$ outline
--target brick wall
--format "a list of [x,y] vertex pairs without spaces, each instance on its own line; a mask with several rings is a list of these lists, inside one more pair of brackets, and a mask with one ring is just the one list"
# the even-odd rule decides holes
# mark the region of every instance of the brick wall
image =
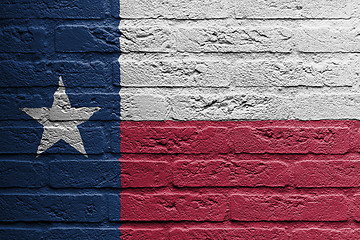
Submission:
[[121,232],[125,239],[132,239],[131,236],[153,236],[160,239],[232,239],[236,236],[246,239],[332,239],[358,239],[359,206],[360,166],[358,147],[359,121],[328,120],[318,121],[293,121],[193,121],[177,122],[171,121],[159,122],[145,121],[139,122],[125,121],[121,122],[122,156],[121,160],[122,172],[121,180],[123,190],[121,194],[121,214],[113,217],[122,220]]
[[[117,60],[120,54],[119,43],[119,1],[67,0],[53,0],[49,1],[35,0],[15,0],[0,2],[0,145],[0,239],[120,239],[119,222],[110,220],[109,201],[113,195],[118,195],[121,189],[119,154],[120,139],[119,124],[120,101],[119,94],[119,68]],[[87,157],[81,154],[64,141],[59,141],[47,151],[37,156],[37,150],[43,131],[43,126],[20,109],[27,108],[51,107],[54,93],[58,86],[61,75],[72,106],[79,107],[102,107],[87,122],[79,126]]]
[[122,175],[121,212],[112,218],[122,220],[121,232],[123,239],[359,239],[359,233],[359,125],[359,81],[360,45],[358,24],[360,4],[354,0],[339,1],[325,0],[318,1],[212,0],[203,1],[121,0],[120,5],[120,45],[122,53],[119,60],[121,72],[121,156]]
[[[0,122],[0,212],[0,237],[7,239],[120,239],[152,239],[315,239],[359,239],[359,185],[359,99],[360,31],[358,27],[360,4],[355,0],[284,1],[244,0],[208,0],[204,1],[144,0],[68,1],[17,0],[0,2]],[[36,154],[44,127],[20,109],[50,107],[61,75],[71,104],[77,107],[102,107],[88,121],[79,127],[87,155],[82,155],[62,140],[41,155]],[[121,98],[121,157],[120,162],[120,121],[119,90]]]
[[360,44],[358,22],[360,7],[357,0],[334,1],[330,0],[312,1],[217,0],[199,1],[133,1],[123,0],[121,4],[120,16],[123,18],[120,24],[121,33],[120,44],[122,55],[120,59],[121,74],[122,120],[253,120],[286,119],[312,120],[327,119],[359,119],[359,93],[358,89]]

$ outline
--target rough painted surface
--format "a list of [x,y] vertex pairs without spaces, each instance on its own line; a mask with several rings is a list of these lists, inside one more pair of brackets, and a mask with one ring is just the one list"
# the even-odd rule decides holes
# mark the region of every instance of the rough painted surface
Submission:
[[[121,202],[109,201],[114,212],[110,217],[113,221],[122,220],[121,229],[123,239],[134,239],[138,237],[164,239],[233,239],[237,237],[243,239],[312,239],[315,235],[317,239],[357,239],[359,235],[358,224],[360,213],[359,209],[360,198],[357,190],[359,186],[359,121],[350,120],[326,120],[318,121],[273,120],[263,121],[121,121],[121,150],[123,154],[121,160],[121,178],[123,190],[120,196]],[[111,199],[117,199],[119,195],[114,195]]]
[[[120,118],[119,73],[118,58],[120,54],[118,24],[119,1],[107,0],[98,1],[90,0],[6,0],[0,2],[0,159],[0,239],[18,240],[23,239],[70,239],[81,240],[120,239],[119,222],[110,221],[110,196],[121,193],[120,163],[119,159],[120,135],[119,122]],[[120,204],[120,198],[112,200]],[[63,79],[59,85],[59,76]]]
[[[360,203],[358,170],[359,166],[359,81],[360,71],[359,4],[358,0],[280,1],[252,0],[120,0],[77,0],[31,1],[16,0],[0,2],[0,111],[1,130],[0,147],[0,237],[7,239],[119,239],[121,230],[121,239],[359,239]],[[78,147],[79,135],[71,141],[43,138],[44,127],[20,109],[51,109],[60,76],[62,76],[71,108],[85,108],[89,120],[77,126],[84,147]],[[119,94],[121,85],[122,156],[119,162]],[[37,153],[42,141],[49,149]],[[290,119],[326,121],[273,121]],[[64,105],[62,113],[67,112],[69,105]],[[120,39],[118,29],[120,17]]]
[[202,0],[121,0],[120,5],[120,48],[122,53],[119,59],[121,78],[121,179],[123,190],[120,195],[121,203],[111,205],[115,210],[110,219],[122,221],[122,239],[320,239],[359,239],[360,218],[359,175],[360,91],[359,84],[360,48],[359,33],[360,3],[356,0]]
[[355,0],[336,1],[332,0],[313,1],[307,0],[296,1],[286,0],[275,1],[255,0],[216,0],[200,1],[125,0],[121,1],[120,44],[122,54],[119,60],[121,72],[122,121],[149,121],[171,120],[180,121],[199,120],[203,121],[210,120],[226,121],[233,120],[282,120],[286,119],[309,120],[344,119],[360,119],[359,82],[360,47],[358,21],[360,14],[360,3]]

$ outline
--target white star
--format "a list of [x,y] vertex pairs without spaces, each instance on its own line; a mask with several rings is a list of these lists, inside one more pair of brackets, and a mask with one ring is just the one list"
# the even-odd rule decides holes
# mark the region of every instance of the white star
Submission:
[[23,111],[41,124],[43,125],[44,132],[43,130],[42,138],[37,151],[37,156],[44,152],[49,148],[62,139],[71,146],[87,157],[87,154],[84,148],[84,145],[77,125],[85,122],[97,111],[101,109],[98,107],[88,107],[72,108],[64,87],[61,76],[59,80],[59,86],[57,90],[54,94],[54,100],[51,108],[44,107],[40,108],[23,108],[22,111]]

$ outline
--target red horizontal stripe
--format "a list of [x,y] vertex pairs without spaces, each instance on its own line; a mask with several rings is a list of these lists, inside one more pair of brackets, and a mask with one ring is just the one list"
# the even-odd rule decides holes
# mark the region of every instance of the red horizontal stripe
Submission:
[[[269,226],[286,226],[285,222],[291,222],[298,227],[286,230],[286,235],[299,237],[309,234],[298,229],[316,224],[330,224],[330,222],[351,222],[360,220],[359,196],[356,190],[360,185],[359,121],[326,120],[322,121],[225,121],[194,121],[182,122],[168,121],[158,122],[148,121],[134,122],[121,122],[121,181],[123,189],[121,195],[121,216],[123,233],[130,239],[132,235],[137,237],[154,236],[159,239],[178,238],[196,239],[205,237],[230,239],[238,235],[250,238],[260,236],[268,237],[277,236],[281,239],[285,233]],[[319,231],[319,236],[333,234],[325,231]],[[241,225],[243,229],[235,229],[231,226]],[[255,226],[250,232],[245,226]]]

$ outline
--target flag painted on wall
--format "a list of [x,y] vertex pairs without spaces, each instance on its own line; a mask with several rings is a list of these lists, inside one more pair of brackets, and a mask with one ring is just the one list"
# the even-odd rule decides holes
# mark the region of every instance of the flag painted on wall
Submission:
[[360,233],[360,159],[360,96],[359,92],[360,42],[358,24],[360,5],[357,0],[334,1],[324,0],[319,1],[207,0],[122,0],[96,1],[92,0],[26,1],[1,2],[0,53],[0,132],[0,236],[11,239],[225,239],[360,239]]

